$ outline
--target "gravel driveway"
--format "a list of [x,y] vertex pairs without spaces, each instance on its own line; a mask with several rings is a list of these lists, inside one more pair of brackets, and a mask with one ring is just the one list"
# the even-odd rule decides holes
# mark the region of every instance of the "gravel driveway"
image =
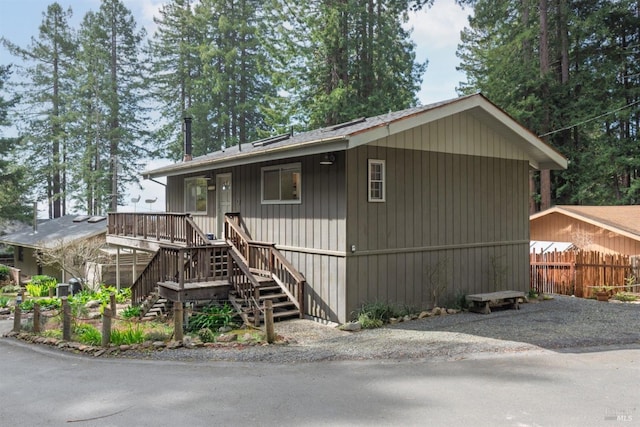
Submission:
[[553,300],[534,303],[522,304],[520,310],[497,310],[488,315],[465,313],[421,319],[382,328],[351,333],[342,331],[307,320],[295,320],[276,324],[276,332],[290,341],[289,345],[277,345],[246,347],[241,349],[219,348],[177,349],[148,352],[127,352],[120,356],[150,359],[196,361],[219,360],[229,361],[293,363],[330,360],[394,359],[421,358],[447,360],[471,357],[484,354],[541,350],[576,352],[592,350],[596,347],[616,345],[640,345],[640,303],[606,303],[556,295]]

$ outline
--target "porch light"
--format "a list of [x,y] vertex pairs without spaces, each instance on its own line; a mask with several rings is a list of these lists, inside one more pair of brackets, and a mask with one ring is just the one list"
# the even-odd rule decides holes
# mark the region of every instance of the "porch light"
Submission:
[[325,154],[324,154],[320,162],[321,165],[331,165],[333,164],[335,160],[335,156],[333,154],[327,153]]

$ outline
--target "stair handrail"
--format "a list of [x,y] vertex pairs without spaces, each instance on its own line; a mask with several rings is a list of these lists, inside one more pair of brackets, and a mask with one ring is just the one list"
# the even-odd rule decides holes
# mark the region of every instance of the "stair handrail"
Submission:
[[289,295],[294,295],[296,298],[290,298],[300,312],[300,317],[304,317],[304,289],[306,281],[304,277],[284,256],[276,247],[274,243],[261,242],[250,239],[247,233],[239,227],[241,219],[239,213],[232,213],[230,214],[225,214],[225,234],[232,247],[236,248],[249,268],[250,269],[263,267],[259,264],[261,256],[255,256],[251,254],[255,252],[259,254],[261,249],[268,251],[266,263],[269,272],[273,277],[277,277],[276,283]]
[[132,297],[132,305],[140,304],[153,290],[162,279],[164,275],[164,271],[163,267],[165,263],[162,262],[164,253],[172,248],[161,247],[137,278],[131,287]]
[[208,237],[199,227],[190,216],[185,218],[186,224],[187,224],[186,231],[186,242],[187,246],[207,246],[212,244]]
[[[232,245],[231,245],[228,252],[233,264],[230,269],[229,279],[234,289],[251,311],[257,313],[261,308],[259,304],[259,290],[260,284],[253,274],[251,272],[249,267],[244,261],[239,251]],[[244,278],[249,283],[244,283],[240,280]],[[251,286],[244,286],[248,284]]]

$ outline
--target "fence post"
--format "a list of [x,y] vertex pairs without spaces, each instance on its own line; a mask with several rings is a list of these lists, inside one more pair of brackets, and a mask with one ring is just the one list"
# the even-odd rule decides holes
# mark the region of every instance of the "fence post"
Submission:
[[20,332],[21,322],[21,309],[20,305],[22,301],[21,293],[19,293],[17,297],[16,296],[14,315],[14,321],[13,332],[17,332],[16,333]]
[[275,341],[274,320],[273,315],[273,301],[269,299],[264,301],[265,317],[265,327],[267,342],[270,344]]
[[111,309],[105,307],[103,312],[102,321],[102,338],[101,343],[102,347],[108,347],[110,343],[111,329],[111,325],[112,313]]
[[117,310],[116,297],[115,293],[111,293],[110,296],[110,306],[112,315],[115,316],[117,315]]
[[62,297],[63,319],[63,323],[62,330],[63,340],[67,341],[71,341],[71,313],[70,306],[68,302],[67,297]]
[[34,312],[33,319],[33,332],[37,334],[38,333],[40,333],[40,306],[38,303],[34,303],[34,307],[33,308]]
[[174,337],[175,341],[182,341],[184,337],[183,332],[183,314],[184,316],[183,303],[181,302],[174,302]]

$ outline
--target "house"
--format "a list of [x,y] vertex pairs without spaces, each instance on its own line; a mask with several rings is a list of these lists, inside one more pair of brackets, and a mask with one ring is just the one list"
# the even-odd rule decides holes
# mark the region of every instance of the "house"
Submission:
[[[26,227],[12,233],[0,237],[0,243],[4,244],[13,248],[13,264],[15,268],[19,269],[22,276],[28,277],[34,275],[43,274],[55,277],[59,282],[64,282],[71,278],[71,272],[86,279],[89,275],[90,282],[102,283],[104,279],[115,278],[115,274],[109,270],[115,270],[115,250],[111,251],[106,246],[105,238],[107,229],[105,216],[74,215],[66,215],[55,219],[39,221],[32,227]],[[44,252],[49,253],[67,263],[64,269],[50,265],[43,266],[38,261],[37,252]],[[134,255],[120,254],[120,268],[124,271],[134,270],[131,264]],[[133,276],[121,274],[123,287],[133,283]],[[142,256],[137,261],[138,272],[144,268],[149,259]]]
[[[345,123],[295,135],[284,134],[192,159],[189,121],[185,121],[185,156],[183,162],[143,172],[144,179],[166,178],[166,214],[109,214],[108,243],[152,251],[163,248],[164,265],[168,265],[171,247],[208,245],[206,236],[224,239],[217,254],[210,250],[206,256],[233,260],[217,266],[229,276],[243,275],[243,279],[230,279],[236,291],[248,297],[260,284],[250,275],[265,271],[273,276],[288,268],[290,285],[278,284],[292,300],[298,299],[303,315],[335,322],[346,322],[363,303],[381,301],[420,308],[451,302],[457,295],[508,289],[529,290],[529,259],[528,182],[530,169],[566,169],[567,160],[479,93],[442,102]],[[204,255],[182,252],[174,270],[160,282],[165,294],[171,286],[182,291],[192,268],[203,263]],[[294,281],[303,287],[300,293],[291,285]],[[156,284],[144,285],[149,292]]]
[[531,240],[538,240],[571,242],[580,249],[601,252],[607,254],[640,255],[640,206],[569,206],[564,205],[551,208],[530,216]]

